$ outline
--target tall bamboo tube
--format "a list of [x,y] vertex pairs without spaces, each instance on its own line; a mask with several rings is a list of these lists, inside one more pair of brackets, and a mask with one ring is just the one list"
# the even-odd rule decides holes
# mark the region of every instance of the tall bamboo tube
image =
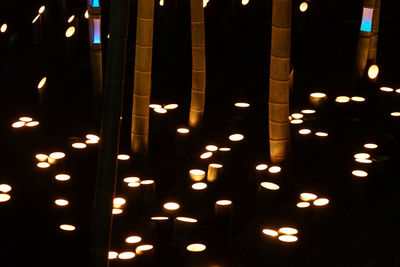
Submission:
[[206,74],[205,40],[204,15],[203,0],[191,0],[190,4],[191,6],[191,28],[192,50],[192,84],[191,101],[189,119],[189,126],[198,128],[201,125],[204,112],[205,100]]
[[154,11],[154,0],[138,0],[137,19],[135,63],[134,86],[133,98],[132,117],[131,140],[131,151],[136,154],[147,155],[148,149],[149,117],[149,110],[151,87],[152,50],[153,46],[153,33]]
[[285,161],[288,157],[290,149],[290,136],[289,113],[290,68],[291,27],[292,0],[273,0],[272,5],[272,21],[271,44],[270,69],[269,98],[269,131],[270,157],[272,162],[280,162]]
[[371,30],[372,35],[371,36],[368,57],[369,64],[376,64],[377,52],[377,47],[379,30],[380,12],[381,0],[375,0],[375,6],[373,14],[372,23],[372,32]]
[[95,33],[96,21],[101,22],[101,10],[100,6],[96,7],[92,5],[93,0],[87,0],[87,5],[89,17],[89,32],[90,48],[91,68],[92,88],[94,99],[94,108],[95,116],[98,117],[100,116],[100,110],[103,91],[102,56],[102,46],[101,41],[100,26],[99,29],[99,34]]
[[95,195],[92,230],[90,249],[93,266],[100,267],[108,266],[108,253],[110,245],[110,240],[112,224],[112,207],[116,183],[117,173],[117,158],[119,147],[120,119],[122,108],[122,104],[123,90],[125,82],[125,67],[126,49],[128,30],[129,8],[130,0],[112,0],[110,8],[110,39],[108,39],[104,99],[102,124],[101,127],[101,139],[99,157],[98,172]]

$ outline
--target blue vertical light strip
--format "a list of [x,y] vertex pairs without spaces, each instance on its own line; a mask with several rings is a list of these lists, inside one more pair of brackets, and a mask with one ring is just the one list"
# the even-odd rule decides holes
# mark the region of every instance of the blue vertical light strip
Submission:
[[99,2],[99,0],[92,0],[92,7],[100,7]]
[[100,19],[93,19],[93,43],[96,44],[100,44],[101,42],[101,36],[100,27],[101,23]]
[[360,30],[366,32],[371,32],[372,28],[372,24],[373,12],[374,9],[370,8],[363,8],[362,22],[361,25]]

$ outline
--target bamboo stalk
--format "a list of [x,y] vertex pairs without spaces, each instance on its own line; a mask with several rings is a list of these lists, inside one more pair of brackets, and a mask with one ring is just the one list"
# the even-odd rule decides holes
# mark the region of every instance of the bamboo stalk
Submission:
[[152,59],[153,37],[154,7],[154,0],[138,0],[136,40],[134,86],[132,116],[131,141],[131,151],[136,154],[147,155],[148,149],[149,117],[149,109],[151,89],[151,77]]
[[269,96],[269,132],[270,156],[272,162],[280,162],[285,161],[288,157],[290,149],[290,136],[289,113],[290,68],[290,57],[291,35],[291,20],[292,4],[291,0],[273,0],[272,7],[272,21],[271,44],[270,71]]
[[371,34],[372,32],[370,43],[368,55],[368,60],[370,65],[372,64],[376,64],[377,54],[377,50],[378,38],[379,30],[380,12],[381,0],[375,0],[375,6],[373,14],[372,25],[372,29]]
[[192,83],[191,102],[189,118],[189,126],[199,128],[203,118],[205,102],[206,73],[205,41],[204,15],[203,0],[191,0],[191,19],[192,53]]
[[101,139],[99,156],[98,173],[95,195],[92,231],[90,249],[93,266],[102,267],[108,266],[108,253],[110,245],[110,241],[112,224],[112,208],[117,176],[117,158],[119,147],[120,119],[122,108],[122,99],[125,80],[125,64],[127,37],[128,33],[129,7],[130,0],[112,0],[110,10],[110,39],[108,39],[106,72],[104,98],[103,115],[101,130]]

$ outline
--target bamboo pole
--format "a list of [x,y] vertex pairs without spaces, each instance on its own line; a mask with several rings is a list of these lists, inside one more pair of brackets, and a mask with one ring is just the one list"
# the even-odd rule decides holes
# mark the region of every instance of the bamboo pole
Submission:
[[191,0],[190,4],[191,6],[191,22],[192,56],[192,84],[191,101],[189,119],[189,126],[199,128],[203,118],[205,102],[206,73],[205,41],[204,15],[203,0]]
[[93,6],[92,4],[93,0],[87,0],[87,5],[89,17],[89,31],[90,49],[91,67],[92,89],[94,101],[93,107],[96,118],[100,116],[100,112],[103,92],[102,55],[101,32],[100,33],[101,11],[100,6]]
[[292,4],[291,0],[273,0],[272,7],[272,21],[271,44],[270,71],[269,96],[269,132],[270,156],[272,162],[280,162],[285,161],[288,157],[290,149],[290,136],[289,113],[290,68],[290,57],[291,35],[291,20]]
[[108,253],[110,245],[111,230],[112,224],[112,208],[116,182],[117,158],[119,147],[120,119],[122,108],[122,104],[123,90],[125,82],[125,64],[127,37],[128,33],[129,7],[130,0],[112,0],[110,10],[110,39],[108,39],[104,100],[99,159],[98,172],[95,195],[92,230],[90,249],[93,266],[100,267],[108,266]]
[[368,56],[369,65],[376,64],[377,54],[377,50],[378,38],[379,30],[380,12],[381,0],[375,0],[375,6],[373,14],[372,23],[372,32],[371,30],[372,35],[371,36],[369,49]]
[[136,41],[135,60],[134,88],[133,97],[132,117],[131,140],[131,151],[136,154],[147,155],[148,151],[149,116],[149,110],[151,87],[152,50],[153,46],[153,33],[154,11],[154,0],[138,0],[137,19]]

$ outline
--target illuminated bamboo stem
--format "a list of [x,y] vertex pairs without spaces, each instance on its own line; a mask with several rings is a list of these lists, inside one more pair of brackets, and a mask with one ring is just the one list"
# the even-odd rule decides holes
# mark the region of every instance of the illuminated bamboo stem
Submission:
[[273,0],[272,7],[272,24],[270,68],[269,99],[269,131],[270,157],[273,162],[281,162],[287,159],[290,148],[290,129],[288,117],[289,117],[289,100],[290,78],[290,57],[291,35],[291,0]]
[[151,87],[152,50],[153,46],[153,33],[154,11],[154,0],[138,0],[136,40],[135,65],[134,84],[132,117],[131,140],[131,148],[133,153],[138,154],[147,155],[148,149],[149,117],[149,110]]
[[204,15],[203,0],[191,0],[191,29],[192,51],[192,84],[191,101],[189,119],[189,125],[192,127],[199,127],[202,122],[204,112],[205,100],[206,74],[205,40]]
[[123,90],[125,81],[125,63],[129,13],[129,6],[130,0],[112,0],[110,8],[110,37],[108,44],[104,97],[103,116],[101,130],[101,140],[99,156],[98,174],[96,186],[93,216],[92,234],[90,248],[93,266],[100,267],[108,266],[108,253],[110,245],[111,230],[112,224],[112,208],[117,176],[117,158],[119,147],[120,119],[121,115]]
[[380,12],[381,0],[375,0],[375,6],[373,14],[372,23],[372,29],[371,34],[372,32],[370,43],[368,55],[368,60],[370,64],[376,64],[377,54],[377,50],[378,38],[379,30]]

